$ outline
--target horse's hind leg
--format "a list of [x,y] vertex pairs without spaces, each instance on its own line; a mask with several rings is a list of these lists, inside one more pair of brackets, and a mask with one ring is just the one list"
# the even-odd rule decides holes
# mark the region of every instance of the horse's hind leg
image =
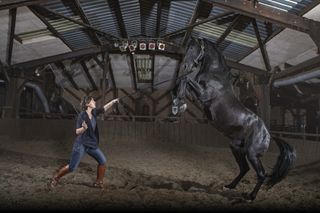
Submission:
[[232,145],[230,146],[233,154],[239,167],[240,171],[239,175],[229,184],[227,185],[225,185],[225,187],[231,189],[235,188],[240,181],[244,176],[250,169],[249,165],[248,164],[245,154],[241,149],[240,147],[235,147]]
[[261,160],[259,159],[260,155],[256,153],[253,149],[249,149],[248,152],[248,159],[250,163],[256,172],[257,176],[257,183],[254,188],[252,192],[244,197],[249,200],[254,200],[264,181],[266,177],[266,173],[264,168],[263,167]]

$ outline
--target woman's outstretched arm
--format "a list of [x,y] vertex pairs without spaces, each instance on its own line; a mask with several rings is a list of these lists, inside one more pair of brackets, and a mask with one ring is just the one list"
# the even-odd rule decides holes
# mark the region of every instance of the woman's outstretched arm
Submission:
[[117,99],[114,99],[109,102],[103,106],[105,112],[106,111],[111,107],[112,107],[112,105],[119,102],[119,101],[118,97]]

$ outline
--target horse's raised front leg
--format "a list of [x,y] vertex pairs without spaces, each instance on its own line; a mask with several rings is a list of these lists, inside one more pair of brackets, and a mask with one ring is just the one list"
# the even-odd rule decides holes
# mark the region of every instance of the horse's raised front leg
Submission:
[[178,84],[173,91],[173,97],[174,95],[173,101],[172,112],[175,116],[178,112],[183,112],[186,110],[187,106],[185,102],[184,101],[186,94],[187,87],[187,83],[188,79],[186,78],[182,78],[179,82]]
[[250,168],[247,161],[245,152],[243,152],[238,144],[239,144],[240,146],[241,142],[240,140],[236,141],[233,141],[232,145],[230,145],[232,153],[234,156],[239,167],[240,171],[239,175],[229,184],[224,186],[225,187],[231,189],[235,188],[240,181],[244,176],[250,169]]

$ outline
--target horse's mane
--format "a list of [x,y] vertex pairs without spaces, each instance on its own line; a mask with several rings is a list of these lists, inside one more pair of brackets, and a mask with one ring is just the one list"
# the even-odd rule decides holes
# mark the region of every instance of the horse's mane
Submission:
[[[214,74],[215,76],[219,75],[221,77],[230,78],[230,70],[226,63],[225,59],[223,55],[219,49],[218,49],[214,43],[206,39],[203,39],[205,48],[204,49],[205,52],[201,70],[201,72],[204,72],[209,70],[212,63],[214,59],[217,60],[218,60],[219,68],[218,68],[214,70]],[[218,59],[215,59],[215,56],[218,56]]]

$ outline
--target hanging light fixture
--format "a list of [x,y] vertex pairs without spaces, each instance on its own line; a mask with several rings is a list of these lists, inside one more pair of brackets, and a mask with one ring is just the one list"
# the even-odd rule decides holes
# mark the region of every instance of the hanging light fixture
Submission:
[[121,42],[121,46],[120,44],[119,48],[121,52],[125,52],[127,48],[129,43],[128,40],[122,40]]
[[161,40],[157,41],[157,43],[158,49],[164,51],[165,49],[165,43],[162,41]]
[[155,50],[156,46],[156,45],[155,41],[152,40],[148,42],[148,49],[151,50]]
[[146,50],[147,46],[145,41],[143,40],[141,41],[140,41],[139,45],[139,49],[142,50]]
[[138,43],[138,41],[136,40],[134,40],[130,42],[129,48],[130,52],[132,52],[136,50]]

